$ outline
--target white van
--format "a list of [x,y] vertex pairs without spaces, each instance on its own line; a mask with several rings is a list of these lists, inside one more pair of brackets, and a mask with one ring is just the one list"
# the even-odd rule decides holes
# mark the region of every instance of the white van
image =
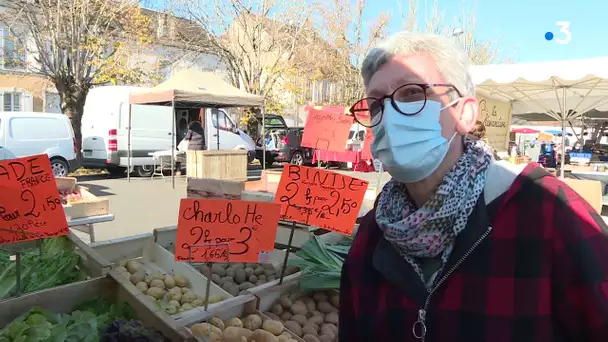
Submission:
[[0,112],[0,155],[0,159],[8,159],[17,158],[46,153],[50,159],[53,172],[55,176],[64,177],[78,168],[76,143],[72,126],[68,116],[61,114],[26,112]]
[[[86,99],[82,121],[82,138],[83,168],[107,169],[111,174],[122,175],[128,166],[129,95],[133,92],[147,90],[148,88],[121,86],[102,86],[90,90]],[[142,177],[151,176],[153,163],[152,152],[170,150],[172,143],[172,124],[176,125],[175,147],[185,135],[188,123],[200,119],[200,109],[176,108],[174,116],[171,112],[172,108],[168,106],[144,105],[131,105],[131,141],[132,171],[137,175]],[[204,117],[204,123],[207,148],[213,150],[248,150],[252,159],[255,153],[255,145],[252,139],[239,129],[223,109],[206,109]]]

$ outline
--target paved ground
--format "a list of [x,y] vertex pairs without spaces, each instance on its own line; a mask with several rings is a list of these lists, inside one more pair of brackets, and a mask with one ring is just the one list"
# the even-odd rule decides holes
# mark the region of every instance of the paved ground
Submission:
[[[176,186],[173,190],[170,177],[152,179],[132,178],[129,183],[126,178],[112,178],[108,176],[80,176],[79,184],[88,187],[91,192],[97,196],[107,197],[110,202],[110,212],[115,215],[115,221],[97,224],[95,228],[96,240],[98,241],[152,232],[155,228],[176,225],[180,198],[185,197],[186,189],[186,179],[182,177],[176,177]],[[366,174],[356,173],[358,177],[370,180],[370,185],[374,185],[379,175],[371,173]],[[259,179],[261,173],[261,167],[253,167],[249,172],[249,180]],[[350,175],[355,175],[351,172],[343,172]],[[84,235],[77,234],[87,241]],[[385,174],[383,181],[389,179]],[[277,171],[282,167],[275,167]]]

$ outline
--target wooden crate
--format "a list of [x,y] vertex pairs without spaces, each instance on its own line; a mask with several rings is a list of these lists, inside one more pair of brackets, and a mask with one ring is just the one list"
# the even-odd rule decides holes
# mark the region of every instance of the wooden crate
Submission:
[[241,181],[195,178],[189,178],[187,180],[187,198],[194,198],[219,199],[240,200],[241,198],[241,194],[245,187],[245,182]]
[[24,295],[20,297],[0,302],[0,326],[4,327],[21,315],[33,308],[37,307],[57,313],[70,313],[80,303],[100,297],[116,303],[121,302],[126,302],[133,308],[137,317],[145,325],[156,329],[173,341],[189,341],[193,339],[190,331],[174,321],[161,309],[145,299],[143,294],[126,287],[120,275],[111,272],[108,276],[91,280],[84,281]]
[[[131,237],[105,241],[91,244],[91,248],[101,255],[105,259],[109,261],[115,268],[121,260],[137,259],[144,265],[147,275],[158,270],[165,274],[178,274],[182,275],[189,280],[192,289],[194,293],[200,296],[204,296],[208,279],[190,265],[184,262],[175,262],[174,255],[155,242],[153,234],[141,234]],[[210,296],[217,296],[226,301],[234,297],[213,283],[211,283],[210,292]],[[188,316],[197,314],[205,308],[197,307],[193,309],[170,316],[177,321]],[[131,290],[139,292],[127,279],[124,286]],[[219,303],[215,303],[207,307],[211,308]]]
[[227,180],[247,181],[247,158],[248,152],[244,150],[218,150],[212,151],[206,150],[204,151],[187,151],[186,173],[188,177],[195,178],[228,179]]
[[96,216],[100,216],[109,214],[109,198],[97,197],[92,194],[84,187],[79,187],[83,200],[81,201],[70,203],[63,206],[65,214],[68,220],[86,217]]

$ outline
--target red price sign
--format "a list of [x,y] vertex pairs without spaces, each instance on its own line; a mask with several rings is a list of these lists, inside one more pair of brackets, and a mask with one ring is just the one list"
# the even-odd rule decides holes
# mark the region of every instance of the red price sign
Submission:
[[198,262],[207,262],[214,263],[212,262],[222,263],[229,262],[229,243],[219,244],[198,245],[190,246],[190,260]]
[[[221,244],[227,245],[227,262],[245,262],[258,263],[260,251],[273,251],[277,231],[280,212],[280,206],[273,203],[255,202],[235,200],[193,198],[181,199],[176,238],[175,261],[206,262],[212,262],[223,257],[224,250],[217,246]],[[207,249],[204,245],[216,245],[215,248]]]
[[311,109],[307,118],[301,143],[301,146],[337,152],[344,152],[353,121],[353,117],[345,114],[339,114]]
[[15,159],[0,161],[0,244],[7,244],[52,237],[69,234],[69,229],[57,187],[48,156],[44,154]]
[[315,168],[299,166],[289,164],[284,167],[275,198],[275,202],[281,205],[281,217],[285,220],[293,221],[323,228],[347,235],[351,235],[368,185],[367,181]]

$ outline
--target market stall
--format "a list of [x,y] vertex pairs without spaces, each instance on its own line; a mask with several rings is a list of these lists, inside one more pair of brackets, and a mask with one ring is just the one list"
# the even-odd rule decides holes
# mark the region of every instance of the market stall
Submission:
[[[191,108],[218,108],[241,107],[264,107],[264,100],[262,96],[250,94],[231,85],[213,72],[202,72],[184,71],[177,74],[168,80],[147,91],[130,94],[130,104],[141,104],[171,106],[173,116],[176,106]],[[129,170],[131,165],[131,112],[129,109],[128,150]],[[176,142],[173,137],[171,149],[171,165],[175,164],[175,148]],[[176,136],[175,120],[173,120],[172,131],[172,137]],[[172,184],[175,188],[174,168],[171,168]],[[219,124],[217,134],[217,145],[219,150]],[[211,146],[212,142],[210,140],[207,146]],[[128,172],[128,181],[130,177]]]
[[[587,113],[595,110],[604,111],[608,110],[608,56],[590,59],[547,62],[472,66],[471,71],[478,93],[490,98],[511,103],[513,116],[537,115],[541,113],[561,123],[564,132],[567,122],[578,120]],[[562,153],[560,175],[564,176],[565,153]],[[565,146],[565,135],[562,135],[562,146]]]

